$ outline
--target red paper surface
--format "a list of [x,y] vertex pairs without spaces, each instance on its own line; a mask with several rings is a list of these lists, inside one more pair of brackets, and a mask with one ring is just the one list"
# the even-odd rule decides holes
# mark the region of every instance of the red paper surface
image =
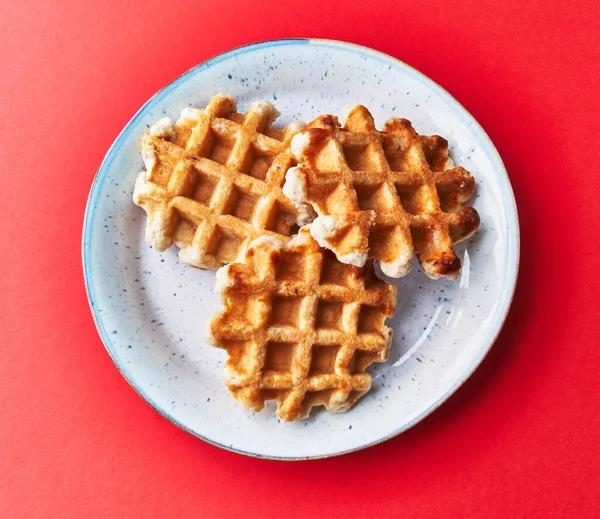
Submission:
[[[0,280],[0,517],[224,517],[528,517],[599,517],[600,359],[598,257],[600,190],[598,144],[600,35],[597,2],[507,1],[355,2],[311,0],[292,4],[257,1],[137,1],[23,2],[14,0],[0,4],[0,241],[2,258]],[[446,404],[414,429],[377,447],[343,457],[312,462],[288,463],[251,459],[217,449],[177,429],[151,409],[126,383],[108,357],[96,332],[84,293],[80,254],[82,220],[88,192],[99,162],[122,127],[150,96],[185,70],[217,53],[250,42],[294,35],[342,39],[382,50],[421,70],[453,94],[483,124],[505,161],[518,201],[522,233],[521,271],[512,311],[493,350],[475,374]]]

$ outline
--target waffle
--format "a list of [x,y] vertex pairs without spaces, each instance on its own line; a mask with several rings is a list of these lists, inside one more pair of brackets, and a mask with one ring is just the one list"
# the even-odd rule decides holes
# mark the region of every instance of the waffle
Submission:
[[286,170],[297,162],[288,150],[291,137],[303,127],[303,123],[293,123],[283,130],[272,128],[272,122],[280,115],[270,102],[259,102],[251,105],[246,114],[237,113],[234,98],[220,94],[213,97],[204,109],[185,108],[174,125],[168,118],[161,119],[143,136],[142,154],[147,171],[140,173],[135,184],[134,202],[147,211],[146,241],[159,251],[164,251],[174,242],[180,249],[180,259],[191,266],[207,269],[218,269],[222,264],[237,260],[251,241],[264,234],[280,238],[288,237],[297,230],[296,222],[305,223],[310,219],[311,211],[300,212],[281,192]]
[[364,106],[359,105],[351,110],[344,126],[340,127],[337,118],[331,115],[320,116],[292,140],[291,149],[301,165],[288,170],[283,191],[302,211],[311,205],[319,215],[310,228],[313,236],[321,246],[331,249],[341,262],[362,266],[368,258],[379,260],[383,272],[396,279],[410,272],[413,254],[417,255],[424,272],[429,278],[438,279],[441,275],[454,280],[460,272],[460,261],[453,249],[453,244],[469,237],[480,225],[479,215],[474,208],[462,205],[474,192],[474,179],[463,167],[455,167],[448,154],[448,141],[438,136],[420,136],[406,119],[390,119],[382,132],[376,130],[372,116]]
[[311,236],[309,226],[304,226],[296,237],[284,244],[270,236],[263,236],[251,244],[242,263],[233,263],[217,271],[217,290],[222,296],[225,308],[210,320],[207,336],[210,343],[227,351],[229,355],[225,370],[226,385],[236,398],[252,411],[260,411],[267,400],[276,400],[278,405],[277,415],[281,420],[290,421],[307,417],[312,407],[322,405],[332,412],[343,412],[350,408],[371,387],[371,375],[364,370],[373,363],[387,360],[392,332],[384,323],[387,317],[391,317],[395,309],[396,287],[375,276],[372,262],[361,268],[340,263],[330,251],[321,248]]

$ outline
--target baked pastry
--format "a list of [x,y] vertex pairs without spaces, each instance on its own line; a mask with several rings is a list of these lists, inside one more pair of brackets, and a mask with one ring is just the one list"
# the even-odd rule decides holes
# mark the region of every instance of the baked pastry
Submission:
[[381,132],[376,130],[372,115],[364,106],[358,105],[351,110],[343,127],[333,115],[324,115],[317,118],[293,138],[291,148],[300,165],[288,170],[283,191],[303,212],[313,207],[318,215],[311,227],[311,233],[321,246],[331,249],[341,262],[363,267],[368,257],[378,260],[384,273],[396,279],[405,275],[411,270],[412,257],[416,254],[426,275],[434,279],[444,276],[453,279],[459,275],[460,261],[453,249],[454,244],[469,237],[479,227],[480,219],[475,208],[461,205],[474,193],[474,179],[466,169],[455,166],[448,154],[448,142],[440,136],[421,136],[406,119],[390,119]]
[[302,213],[282,193],[285,172],[297,162],[288,150],[292,136],[303,127],[303,123],[293,123],[282,130],[271,126],[280,113],[268,101],[251,104],[246,114],[237,113],[234,98],[218,93],[204,109],[185,108],[174,125],[168,118],[161,119],[143,136],[142,153],[146,171],[140,173],[135,184],[134,202],[147,211],[146,241],[159,251],[164,251],[174,243],[180,248],[179,257],[185,264],[205,269],[215,269],[240,257],[252,240],[264,234],[280,238],[288,237],[297,230],[296,223],[304,224],[311,219],[312,212]]
[[241,263],[232,263],[218,270],[216,291],[222,295],[224,309],[211,318],[207,332],[209,342],[227,351],[229,356],[225,369],[226,385],[237,400],[253,411],[260,411],[267,400],[276,400],[278,405],[277,415],[281,420],[290,421],[307,417],[312,407],[322,405],[332,412],[344,412],[371,388],[371,375],[364,370],[373,363],[387,360],[392,333],[385,320],[393,315],[396,302],[396,286],[377,278],[371,261],[361,268],[340,263],[331,252],[320,247],[310,234],[310,226],[304,226],[294,238],[286,243],[271,236],[263,236],[251,243]]

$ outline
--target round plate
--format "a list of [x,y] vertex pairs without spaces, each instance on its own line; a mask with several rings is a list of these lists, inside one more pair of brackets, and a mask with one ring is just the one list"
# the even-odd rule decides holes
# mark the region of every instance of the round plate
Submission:
[[[302,459],[338,455],[378,443],[407,430],[447,399],[477,367],[497,336],[509,308],[516,281],[519,249],[519,231],[515,202],[507,174],[493,144],[473,117],[437,84],[402,62],[373,50],[341,42],[303,39],[264,42],[229,51],[193,68],[152,97],[131,120],[110,148],[93,183],[84,221],[83,258],[86,287],[92,311],[103,343],[120,371],[139,394],[161,414],[185,430],[213,444],[248,455],[284,459]],[[331,414],[315,408],[309,419],[294,423],[279,423],[272,403],[257,415],[245,410],[230,395],[222,382],[226,352],[205,344],[204,331],[211,314],[219,309],[219,299],[213,292],[215,272],[196,270],[180,263],[174,248],[161,255],[144,243],[146,213],[131,202],[135,178],[143,168],[139,140],[150,125],[166,115],[175,120],[185,106],[203,107],[212,95],[222,92],[234,95],[242,112],[254,101],[270,99],[282,114],[278,121],[282,126],[298,118],[307,122],[324,112],[341,116],[359,102],[371,110],[379,127],[393,116],[408,118],[420,134],[438,134],[448,139],[453,160],[473,173],[477,186],[472,202],[481,215],[481,228],[471,239],[456,246],[465,267],[458,281],[428,280],[416,265],[408,276],[398,280],[398,308],[390,323],[395,333],[388,362],[371,367],[373,389],[345,414]]]

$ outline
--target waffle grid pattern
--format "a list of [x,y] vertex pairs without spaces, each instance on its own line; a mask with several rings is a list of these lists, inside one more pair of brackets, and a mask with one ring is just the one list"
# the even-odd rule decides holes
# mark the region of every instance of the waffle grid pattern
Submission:
[[222,292],[225,309],[214,317],[209,326],[209,340],[215,345],[227,350],[229,357],[226,367],[226,384],[235,397],[255,412],[262,409],[266,400],[278,400],[278,415],[282,420],[289,421],[307,417],[313,406],[323,405],[331,412],[343,412],[371,388],[371,375],[364,370],[373,363],[387,360],[392,332],[384,323],[387,317],[391,317],[395,309],[396,287],[376,277],[371,263],[363,268],[340,264],[332,253],[323,249],[311,238],[306,226],[298,236],[283,247],[274,240],[262,238],[254,242],[246,254],[244,263],[232,264],[219,270],[218,277],[225,280]]
[[281,189],[287,169],[296,163],[294,157],[286,152],[293,134],[302,128],[297,124],[290,125],[284,130],[275,129],[270,125],[279,114],[269,102],[252,103],[245,115],[236,113],[235,101],[230,96],[216,95],[204,109],[185,109],[174,127],[169,127],[169,121],[164,119],[143,136],[142,151],[147,170],[139,175],[134,194],[134,201],[148,212],[146,241],[162,252],[174,242],[181,248],[180,257],[183,262],[199,268],[215,269],[226,263],[236,260],[252,240],[263,234],[285,238],[297,231],[296,222],[298,216],[295,206],[283,195]]
[[[368,257],[380,260],[383,272],[392,277],[401,277],[409,272],[413,255],[417,253],[425,274],[435,279],[441,276],[455,279],[460,269],[460,261],[453,249],[453,244],[471,235],[479,225],[479,217],[474,208],[460,205],[473,194],[474,179],[463,167],[454,167],[447,151],[448,141],[438,136],[419,136],[407,120],[394,118],[387,122],[382,133],[376,130],[372,116],[364,106],[357,106],[350,113],[342,129],[334,116],[320,116],[292,141],[292,149],[301,166],[293,169],[306,191],[305,199],[296,201],[310,203],[320,217],[333,217],[337,229],[324,245],[333,250],[342,262],[345,254],[362,249]],[[349,221],[362,227],[362,233],[347,232]],[[322,220],[318,219],[312,229],[317,229]]]

